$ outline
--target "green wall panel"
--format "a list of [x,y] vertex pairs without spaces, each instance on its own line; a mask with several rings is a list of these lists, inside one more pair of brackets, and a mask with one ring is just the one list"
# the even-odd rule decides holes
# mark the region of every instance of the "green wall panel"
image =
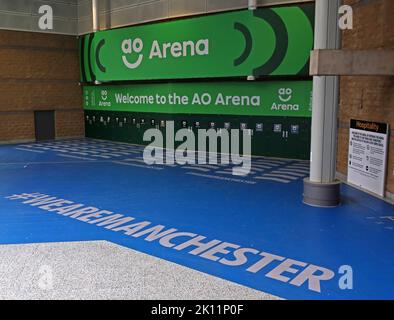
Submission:
[[311,115],[311,103],[312,81],[241,81],[236,82],[212,82],[141,84],[109,86],[84,86],[84,109],[89,110],[123,111],[169,113],[174,114],[182,113],[197,114],[247,115],[264,116],[282,116],[307,117]]
[[[161,126],[163,121],[174,121],[175,126],[175,130],[183,128],[191,128],[197,135],[197,129],[210,129],[213,121],[216,129],[224,128],[226,123],[230,123],[231,129],[240,129],[242,124],[246,124],[246,128],[253,130],[252,139],[252,154],[277,157],[300,159],[309,159],[310,147],[310,129],[311,119],[308,117],[282,117],[260,116],[239,116],[174,114],[148,113],[111,111],[85,110],[85,119],[86,135],[93,138],[126,142],[144,145],[149,144],[143,141],[143,135],[146,130],[150,128],[156,128],[160,129],[165,137],[165,127]],[[195,125],[198,121],[198,127]]]
[[[239,81],[237,82],[159,83],[106,86],[85,86],[83,91],[86,125],[86,136],[96,138],[128,142],[138,144],[148,144],[142,140],[145,130],[153,127],[161,130],[165,136],[165,121],[175,121],[175,129],[188,128],[196,132],[199,128],[208,130],[212,125],[216,129],[226,128],[229,124],[229,129],[248,129],[252,137],[252,154],[279,157],[308,159],[310,146],[310,126],[312,81]],[[210,103],[192,103],[196,96],[200,97],[199,102],[204,95],[210,98]],[[242,105],[242,99],[250,103]],[[217,104],[219,95],[221,103]],[[163,96],[165,101],[159,102]],[[251,100],[257,102],[252,105]],[[223,101],[230,102],[223,105]]]

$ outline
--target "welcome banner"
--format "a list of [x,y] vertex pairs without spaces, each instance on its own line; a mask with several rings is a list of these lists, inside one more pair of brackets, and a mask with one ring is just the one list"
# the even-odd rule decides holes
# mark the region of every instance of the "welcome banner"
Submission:
[[168,113],[201,114],[244,115],[309,117],[311,113],[311,103],[312,81],[288,81],[256,82],[215,82],[143,84],[108,86],[84,86],[84,109],[89,110],[143,112]]
[[209,15],[203,17],[189,18],[178,20],[97,32],[84,37],[80,42],[81,58],[81,77],[83,82],[101,81],[167,79],[247,76],[308,75],[309,55],[313,45],[313,26],[314,4],[255,9]]

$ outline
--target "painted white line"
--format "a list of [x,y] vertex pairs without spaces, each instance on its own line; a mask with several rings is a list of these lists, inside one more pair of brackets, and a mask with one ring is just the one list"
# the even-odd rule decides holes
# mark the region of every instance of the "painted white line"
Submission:
[[109,153],[113,152],[115,153],[119,151],[120,150],[112,148],[104,147],[106,148],[101,148],[101,151],[105,151],[103,152]]
[[74,156],[65,154],[57,154],[57,156],[72,158],[79,159],[83,160],[96,161],[96,159],[94,159],[83,157]]
[[[124,151],[117,151],[117,155],[118,154],[125,156],[130,156],[130,155],[134,153],[132,152],[126,151],[128,152]],[[140,154],[140,152],[136,152],[139,154]]]
[[111,141],[109,144],[108,140],[104,140],[100,139],[89,138],[88,141],[91,142],[98,144],[103,144],[112,145],[112,146],[116,145],[124,147],[140,147],[142,148],[145,147],[140,145],[129,143],[117,141]]
[[132,163],[128,163],[119,161],[112,161],[113,163],[122,165],[138,167],[149,169],[158,170],[163,170],[163,168],[161,167],[145,165],[136,164]]
[[256,184],[256,182],[255,181],[245,180],[233,178],[224,177],[220,176],[205,174],[198,173],[194,172],[188,172],[185,174],[192,175],[202,177],[219,180],[223,180],[228,181],[241,183],[248,184]]
[[201,168],[197,167],[189,166],[181,166],[182,168],[191,170],[195,170],[205,172],[210,172],[210,169]]
[[200,163],[196,164],[198,166],[211,169],[219,169],[220,166],[215,165],[199,164]]
[[50,148],[46,147],[40,147],[34,146],[33,148],[45,150],[47,151],[48,150],[52,150]]
[[121,157],[121,155],[112,153],[103,153],[102,155],[106,156],[117,157]]
[[[223,174],[237,176],[239,175],[234,175],[232,171],[232,168],[231,171],[215,171],[215,173],[219,174]],[[244,176],[246,176],[250,174],[252,175],[256,173],[251,171],[251,172],[244,171],[245,174]],[[239,173],[242,173],[243,171],[239,171]]]
[[[272,166],[262,165],[257,165],[252,163],[252,168],[268,169],[272,169],[273,168]],[[277,167],[276,164],[275,167]]]
[[85,148],[86,152],[94,153],[96,154],[101,153],[101,150],[98,148],[86,148],[86,150]]
[[85,152],[71,152],[69,153],[79,155],[86,156],[90,156],[90,154]]
[[280,169],[293,171],[297,172],[304,173],[308,174],[310,171],[309,169],[303,169],[295,167],[291,167],[287,166],[289,167],[284,167]]
[[282,168],[285,168],[283,169],[287,168],[301,170],[308,171],[308,173],[310,169],[309,167],[293,166],[287,166]]
[[270,173],[262,175],[265,177],[270,177],[281,178],[286,179],[295,180],[299,179],[297,177],[281,174],[273,174]]
[[31,149],[27,149],[16,147],[15,148],[15,149],[23,151],[25,151],[37,153],[43,153],[46,151],[35,150]]
[[226,171],[215,171],[215,173],[221,174],[225,174],[230,175],[232,174],[232,172]]
[[[125,158],[127,159],[122,159],[122,161],[125,161],[130,162],[128,161],[142,163],[146,164],[146,163],[143,159],[137,158]],[[156,165],[161,165],[173,167],[179,166],[176,164],[172,164],[162,163],[164,164],[158,163],[153,164]],[[148,163],[147,165],[149,165]]]
[[111,157],[109,156],[99,155],[93,154],[89,156],[96,157],[107,159],[111,159]]
[[244,172],[246,174],[256,174],[257,172],[252,170],[248,171],[249,170],[245,169],[238,167],[235,166],[231,168],[226,168],[222,170],[224,171],[233,173],[233,169],[238,168],[238,170],[237,171],[241,173]]
[[19,144],[18,147],[27,148],[33,148],[33,145],[29,144]]
[[292,175],[298,177],[304,177],[308,174],[294,172],[292,171],[288,171],[280,169],[276,171],[271,171],[272,173],[287,174]]
[[257,160],[252,160],[252,164],[253,162],[256,163],[260,163],[262,164],[267,163],[271,163],[279,165],[284,165],[288,163],[288,162],[274,160],[266,159],[259,159]]
[[310,167],[311,166],[306,166],[294,164],[290,164],[285,167],[295,167],[305,169],[309,169]]
[[305,168],[309,168],[311,166],[307,164],[292,163],[294,164],[290,164],[289,166],[293,166]]
[[286,184],[291,182],[292,181],[276,178],[262,177],[258,176],[260,177],[255,177],[255,179],[264,180],[273,181],[282,183],[286,183]]
[[55,146],[57,147],[53,146],[52,145],[51,150],[56,150],[57,151],[59,149],[63,149],[63,147],[59,146]]
[[[70,152],[79,152],[79,149],[73,148],[63,148],[63,150]],[[51,150],[54,151],[56,150]],[[58,151],[57,149],[56,151]]]
[[146,163],[145,162],[143,159],[133,158],[129,158],[127,159],[123,159],[123,161],[130,161],[142,163]]
[[[247,170],[243,170],[239,171],[235,171],[239,173],[239,175],[243,176],[254,175],[258,173],[253,171],[248,172]],[[238,176],[236,175],[232,174],[235,176]]]
[[52,150],[55,152],[64,152],[69,153],[69,151],[67,150],[62,150],[58,149],[60,150]]
[[270,168],[263,168],[265,169],[261,168],[257,168],[252,166],[252,170],[258,172],[263,172],[267,170],[268,169],[272,169]]
[[273,163],[269,162],[259,163],[253,163],[252,161],[252,165],[257,166],[266,166],[277,167],[283,165],[281,164]]

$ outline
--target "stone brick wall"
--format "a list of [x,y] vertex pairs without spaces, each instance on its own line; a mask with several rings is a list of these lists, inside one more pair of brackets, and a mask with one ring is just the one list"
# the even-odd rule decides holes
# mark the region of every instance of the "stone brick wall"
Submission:
[[84,126],[81,96],[81,89],[78,84],[79,76],[78,45],[77,37],[26,32],[0,30],[0,142],[24,140],[31,140],[35,139],[34,116],[34,110],[55,110],[56,137],[84,136]]
[[[390,123],[391,133],[389,152],[387,182],[387,191],[394,194],[394,77],[341,77],[339,123],[338,140],[337,171],[345,175],[347,171],[348,146],[349,120],[352,118]],[[343,49],[394,49],[394,21],[393,17],[394,7],[394,0],[345,0],[344,3],[352,6],[354,11],[354,30],[343,31],[342,37],[342,45]]]

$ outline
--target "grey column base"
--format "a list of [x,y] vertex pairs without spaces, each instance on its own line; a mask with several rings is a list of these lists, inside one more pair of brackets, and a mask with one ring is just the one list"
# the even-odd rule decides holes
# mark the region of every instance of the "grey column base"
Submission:
[[340,203],[340,181],[335,181],[331,183],[316,183],[309,180],[309,178],[304,178],[304,185],[303,202],[308,205],[320,207],[337,207]]

